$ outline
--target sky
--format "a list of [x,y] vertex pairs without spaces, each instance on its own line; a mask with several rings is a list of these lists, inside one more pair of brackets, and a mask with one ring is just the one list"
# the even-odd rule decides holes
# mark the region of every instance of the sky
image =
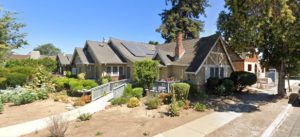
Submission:
[[[113,37],[125,40],[143,42],[156,41],[163,43],[165,39],[162,39],[160,34],[155,31],[161,25],[161,19],[159,15],[163,10],[169,8],[165,4],[165,0],[83,0],[0,0],[0,5],[6,10],[19,13],[16,16],[18,22],[26,24],[26,27],[21,31],[27,33],[26,40],[30,44],[14,51],[18,54],[26,54],[39,45],[47,43],[52,43],[59,48],[65,53],[73,53],[75,47],[83,47],[86,40],[95,40],[99,41]],[[208,16],[199,18],[205,22],[204,31],[200,33],[200,37],[208,36],[216,32],[216,22],[220,11],[224,9],[224,0],[209,0],[210,7],[206,8],[206,15]]]

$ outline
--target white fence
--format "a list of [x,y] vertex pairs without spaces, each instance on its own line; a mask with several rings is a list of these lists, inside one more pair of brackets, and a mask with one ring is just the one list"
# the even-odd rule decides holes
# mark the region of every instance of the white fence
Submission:
[[153,88],[151,92],[162,93],[170,93],[171,91],[171,84],[176,82],[168,82],[160,81],[156,81],[153,86]]
[[104,84],[93,88],[89,90],[84,91],[87,92],[91,92],[91,100],[94,101],[112,92],[114,93],[114,97],[118,97],[123,94],[123,91],[126,85],[126,83],[129,81],[126,79],[123,80],[110,82],[111,83]]

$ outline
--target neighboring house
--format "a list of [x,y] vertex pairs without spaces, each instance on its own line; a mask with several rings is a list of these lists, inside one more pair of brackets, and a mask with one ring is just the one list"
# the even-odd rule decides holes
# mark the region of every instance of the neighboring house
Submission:
[[121,40],[112,37],[108,43],[103,42],[91,41],[86,41],[84,48],[76,48],[74,52],[73,57],[71,61],[72,73],[74,74],[78,74],[83,72],[86,73],[86,79],[98,79],[102,77],[107,75],[111,76],[113,80],[118,80],[128,78],[132,78],[133,69],[132,68],[135,61],[142,60],[146,58],[152,59],[154,54],[155,50],[154,46],[148,44],[136,42],[132,42]]
[[63,54],[59,54],[59,56],[58,54],[56,58],[57,64],[57,69],[58,73],[65,75],[65,73],[66,71],[70,71],[71,69],[71,64],[72,54],[68,54],[64,55]]
[[55,56],[49,56],[41,55],[39,51],[32,51],[30,52],[26,55],[15,54],[11,54],[7,56],[8,60],[12,60],[16,59],[14,60],[30,59],[41,59],[47,57],[54,59],[57,57]]
[[182,41],[182,36],[179,35],[177,38],[177,42],[165,44],[157,46],[157,51],[153,59],[160,61],[160,79],[174,79],[188,81],[195,85],[199,89],[203,89],[205,83],[208,78],[213,77],[217,77],[221,78],[228,77],[235,69],[232,63],[226,48],[223,40],[219,35],[215,34],[210,36],[199,39],[188,40]]

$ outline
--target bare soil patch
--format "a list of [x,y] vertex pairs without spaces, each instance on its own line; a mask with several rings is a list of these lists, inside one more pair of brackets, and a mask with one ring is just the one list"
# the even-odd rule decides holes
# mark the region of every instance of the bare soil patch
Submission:
[[[199,118],[212,112],[208,110],[205,112],[197,112],[192,109],[186,110],[182,110],[179,117],[169,117],[165,115],[168,109],[167,105],[160,106],[160,108],[153,110],[147,110],[145,105],[135,108],[129,108],[125,105],[121,106],[116,106],[108,108],[105,110],[94,114],[91,120],[83,122],[76,121],[72,121],[66,134],[70,137],[77,137],[90,136],[88,137],[96,136],[97,132],[102,136],[107,137],[130,137],[149,136],[153,136],[164,131],[177,127],[183,124]],[[26,136],[35,137],[49,136],[49,131],[47,129],[34,133]]]
[[3,114],[0,114],[0,127],[4,127],[29,121],[38,119],[42,118],[63,112],[67,111],[65,108],[66,104],[64,103],[58,102],[54,102],[53,99],[48,99],[46,100],[36,101],[32,103],[18,106],[13,106],[13,104],[11,103],[7,103],[4,105],[4,109]]

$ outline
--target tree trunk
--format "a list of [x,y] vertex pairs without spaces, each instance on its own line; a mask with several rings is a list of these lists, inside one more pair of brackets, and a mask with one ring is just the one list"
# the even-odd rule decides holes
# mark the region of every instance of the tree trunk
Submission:
[[290,78],[288,74],[287,77],[288,87],[288,91],[291,92],[292,92],[292,90],[290,84]]
[[278,82],[278,95],[282,96],[282,97],[286,96],[285,83],[285,62],[283,61],[281,61],[281,63],[280,67],[278,71],[279,71]]

